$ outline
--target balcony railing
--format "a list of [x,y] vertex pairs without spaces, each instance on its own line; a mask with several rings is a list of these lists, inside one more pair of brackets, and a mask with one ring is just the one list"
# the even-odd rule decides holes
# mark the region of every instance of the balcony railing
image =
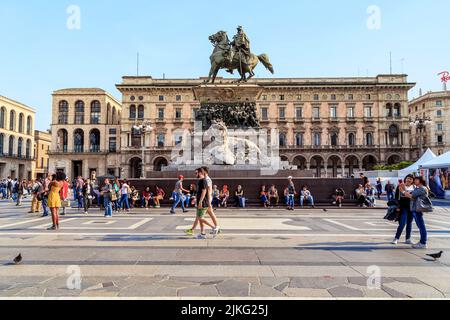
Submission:
[[5,153],[1,154],[0,152],[0,157],[8,158],[13,159],[26,160],[28,161],[35,160],[35,157],[21,155],[15,154]]
[[113,151],[105,150],[100,150],[100,148],[96,148],[88,149],[78,148],[72,149],[62,148],[64,149],[56,150],[51,150],[47,153],[50,155],[65,154],[77,154],[75,153],[82,154],[97,154],[114,153]]

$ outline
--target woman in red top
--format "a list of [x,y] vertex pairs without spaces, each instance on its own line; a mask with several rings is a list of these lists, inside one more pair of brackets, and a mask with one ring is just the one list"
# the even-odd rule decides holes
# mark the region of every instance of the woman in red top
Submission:
[[149,208],[151,197],[150,187],[147,187],[143,193],[143,197],[146,210],[149,210]]
[[[60,191],[60,196],[61,200],[65,202],[68,199],[69,185],[67,181],[68,179],[67,177],[66,180],[63,181],[62,187]],[[63,205],[62,208],[63,209],[61,215],[65,215],[66,213],[66,206]]]

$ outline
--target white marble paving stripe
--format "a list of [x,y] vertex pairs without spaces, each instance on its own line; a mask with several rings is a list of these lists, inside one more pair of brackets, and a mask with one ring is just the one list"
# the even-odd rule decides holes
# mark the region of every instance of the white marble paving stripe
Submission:
[[23,221],[16,222],[14,223],[3,225],[0,226],[0,229],[3,229],[15,226],[20,225],[31,223],[39,221],[42,221],[42,218],[38,218],[40,219],[35,219]]

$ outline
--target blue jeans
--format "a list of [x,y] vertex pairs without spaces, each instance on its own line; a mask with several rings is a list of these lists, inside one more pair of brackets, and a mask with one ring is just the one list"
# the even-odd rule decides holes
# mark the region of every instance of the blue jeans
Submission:
[[420,243],[422,244],[426,244],[427,242],[427,232],[425,224],[423,217],[423,213],[415,212],[415,211],[412,213],[416,222],[417,227],[419,228],[420,236]]
[[183,195],[178,193],[174,193],[174,203],[172,207],[172,211],[175,211],[176,207],[181,203],[182,210],[185,211],[185,205],[183,199]]
[[108,197],[104,197],[104,199],[105,215],[106,216],[112,217],[112,205],[111,201]]
[[243,197],[238,197],[239,205],[239,207],[244,208],[245,208],[246,199]]
[[192,195],[186,195],[185,199],[186,198],[184,202],[185,202],[185,206],[186,208],[189,207],[191,196]]
[[44,216],[48,216],[49,214],[49,210],[47,206],[48,197],[47,196],[43,196],[42,199],[43,214]]
[[122,209],[123,209],[124,204],[125,206],[125,207],[128,211],[130,208],[128,196],[128,194],[122,194],[119,202],[119,208]]
[[294,194],[290,194],[288,195],[288,199],[287,203],[288,207],[294,208]]
[[394,200],[394,192],[387,192],[387,195],[388,201],[393,200]]
[[300,206],[303,206],[305,198],[306,198],[306,199],[307,204],[309,200],[311,204],[313,207],[314,205],[314,200],[312,196],[304,197],[305,196],[300,196]]
[[261,198],[262,203],[264,204],[269,201],[268,200],[268,199],[266,195],[262,195]]
[[406,225],[406,240],[411,239],[412,227],[413,215],[410,210],[406,208],[402,208],[401,210],[401,214],[400,219],[395,238],[399,240],[403,231]]

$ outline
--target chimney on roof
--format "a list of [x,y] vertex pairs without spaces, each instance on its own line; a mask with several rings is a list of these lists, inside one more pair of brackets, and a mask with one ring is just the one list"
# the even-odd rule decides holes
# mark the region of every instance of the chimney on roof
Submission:
[[422,96],[422,88],[420,88],[419,91],[419,96]]

